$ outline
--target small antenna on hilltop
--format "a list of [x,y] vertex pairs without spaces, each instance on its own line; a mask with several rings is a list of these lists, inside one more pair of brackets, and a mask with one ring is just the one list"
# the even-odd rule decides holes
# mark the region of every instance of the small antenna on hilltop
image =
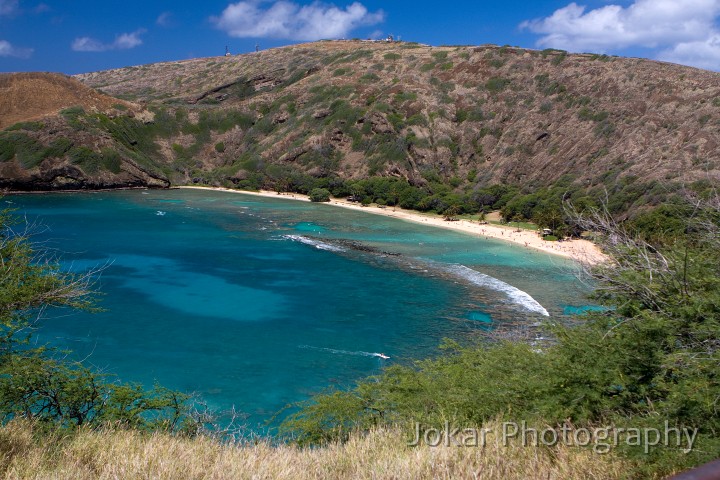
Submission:
[[259,45],[257,42],[255,46],[255,51],[258,52],[259,50]]
[[230,52],[229,51],[228,46],[226,46],[225,49],[225,56],[227,57],[231,56]]

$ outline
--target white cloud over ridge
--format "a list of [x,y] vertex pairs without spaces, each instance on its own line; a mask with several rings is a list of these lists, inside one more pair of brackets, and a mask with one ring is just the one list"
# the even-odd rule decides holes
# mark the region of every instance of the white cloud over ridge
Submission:
[[140,29],[134,32],[119,34],[112,43],[103,43],[90,37],[80,37],[75,39],[71,45],[72,50],[80,52],[101,52],[113,50],[125,50],[135,48],[143,43],[140,36],[147,31],[144,29]]
[[608,5],[590,10],[573,2],[544,18],[523,22],[520,27],[542,35],[536,44],[541,47],[559,48],[577,52],[606,52],[635,47],[659,49],[657,58],[716,70],[720,69],[720,46],[718,42],[719,28],[716,21],[720,13],[720,0],[636,0],[628,6]]
[[664,61],[694,66],[700,68],[711,70],[720,71],[720,33],[716,32],[708,38],[700,41],[679,43],[672,48],[661,51],[657,58]]
[[4,40],[0,40],[0,57],[12,57],[26,59],[31,57],[35,49],[29,48],[21,48],[13,46],[10,42]]
[[384,21],[385,15],[382,11],[371,13],[360,2],[355,2],[343,9],[316,1],[308,5],[302,5],[284,0],[274,2],[265,9],[260,0],[248,0],[228,5],[219,17],[211,17],[211,21],[221,30],[233,37],[248,38],[273,38],[303,41],[312,41],[327,38],[344,38],[353,30],[361,26],[374,25]]

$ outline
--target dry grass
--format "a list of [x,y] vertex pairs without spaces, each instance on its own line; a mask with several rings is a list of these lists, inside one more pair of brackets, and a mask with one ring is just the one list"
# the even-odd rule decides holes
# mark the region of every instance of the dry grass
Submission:
[[64,108],[74,106],[81,106],[88,110],[108,110],[115,104],[131,105],[126,102],[102,94],[86,86],[75,79],[59,74],[31,72],[27,73],[4,74],[0,75],[0,130],[17,122],[40,119],[48,115],[53,115]]
[[302,449],[290,446],[273,447],[265,443],[243,446],[222,444],[210,438],[180,438],[162,434],[145,435],[132,431],[84,431],[79,434],[39,444],[30,425],[23,422],[13,422],[0,429],[0,475],[10,479],[128,479],[151,478],[186,479],[313,479],[336,478],[361,479],[460,479],[467,478],[498,479],[605,479],[620,478],[627,469],[622,461],[611,455],[597,455],[588,450],[568,447],[549,449],[524,448],[516,443],[506,447],[496,444],[490,436],[485,448],[445,447],[407,447],[405,436],[395,431],[380,430],[366,436],[355,436],[348,443],[313,449]]

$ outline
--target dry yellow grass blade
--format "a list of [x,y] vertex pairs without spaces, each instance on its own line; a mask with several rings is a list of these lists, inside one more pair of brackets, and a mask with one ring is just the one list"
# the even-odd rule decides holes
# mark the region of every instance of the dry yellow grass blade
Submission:
[[229,445],[206,437],[184,438],[161,434],[146,435],[135,431],[82,431],[75,435],[40,444],[33,438],[33,426],[24,422],[13,422],[0,429],[0,475],[9,479],[233,479],[456,479],[620,479],[628,469],[626,464],[615,456],[594,454],[591,450],[564,446],[548,449],[522,447],[517,441],[505,447],[488,437],[485,448],[449,447],[409,447],[405,436],[398,431],[378,430],[368,435],[355,435],[346,444],[334,444],[323,448],[303,449],[292,446],[273,446],[262,442],[252,445]]

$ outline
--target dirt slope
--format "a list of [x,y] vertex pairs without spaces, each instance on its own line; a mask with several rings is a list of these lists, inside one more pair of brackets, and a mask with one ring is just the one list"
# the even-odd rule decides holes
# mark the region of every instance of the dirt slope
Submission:
[[49,115],[54,115],[62,109],[74,106],[80,106],[89,111],[96,110],[108,110],[118,104],[128,105],[127,103],[100,93],[75,79],[61,74],[51,73],[30,72],[24,73],[0,74],[0,130],[18,122],[40,119]]
[[[253,150],[266,162],[284,164],[317,174],[317,162],[304,161],[318,151],[339,155],[339,175],[355,178],[373,174],[404,176],[416,182],[433,175],[463,178],[477,170],[479,182],[532,183],[539,186],[569,174],[576,182],[595,183],[623,175],[655,180],[677,179],[692,180],[720,174],[720,73],[647,60],[596,55],[572,55],[556,50],[537,51],[505,47],[434,47],[402,43],[338,41],[297,45],[244,55],[171,62],[79,75],[82,82],[122,98],[179,105],[253,111],[272,116],[275,128],[267,128],[252,147],[235,131],[212,138],[224,142],[226,162]],[[397,155],[387,155],[391,146],[372,149],[390,137],[399,145]],[[210,148],[204,155],[218,156]]]

